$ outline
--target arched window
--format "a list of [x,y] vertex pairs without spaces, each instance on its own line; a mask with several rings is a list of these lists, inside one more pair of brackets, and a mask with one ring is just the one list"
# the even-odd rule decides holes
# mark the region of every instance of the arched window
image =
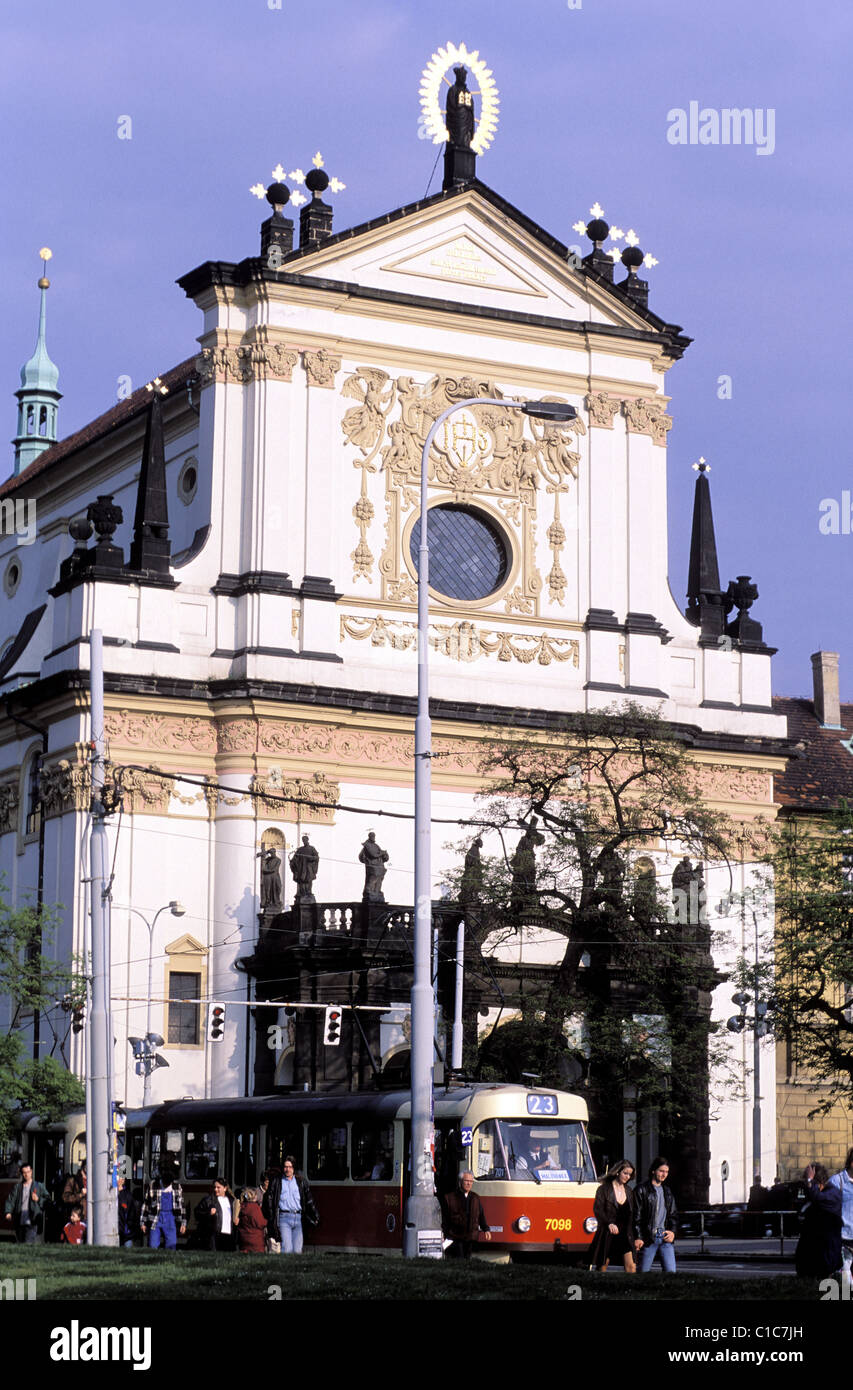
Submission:
[[40,410],[39,419],[39,435],[42,437],[46,437],[47,433],[48,413],[46,406],[42,406]]
[[38,833],[40,825],[42,810],[40,794],[40,776],[42,764],[41,752],[36,752],[31,758],[29,766],[27,779],[25,835],[29,837]]
[[35,409],[31,404],[27,409],[27,418],[26,431],[28,435],[33,435],[35,431]]

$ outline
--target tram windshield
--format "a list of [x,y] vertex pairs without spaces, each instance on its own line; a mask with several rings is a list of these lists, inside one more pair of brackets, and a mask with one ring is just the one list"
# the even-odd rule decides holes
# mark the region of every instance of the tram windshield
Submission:
[[475,1176],[482,1180],[503,1180],[528,1181],[539,1184],[595,1181],[595,1172],[583,1126],[579,1121],[557,1121],[533,1124],[503,1119],[492,1119],[478,1126],[473,1135],[473,1164]]

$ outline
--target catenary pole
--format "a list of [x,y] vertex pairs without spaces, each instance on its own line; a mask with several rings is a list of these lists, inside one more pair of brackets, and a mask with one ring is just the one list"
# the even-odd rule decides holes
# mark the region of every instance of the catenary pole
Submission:
[[117,1247],[118,1239],[112,1125],[114,1043],[110,999],[111,958],[109,858],[103,799],[104,755],[103,639],[100,629],[90,632],[91,690],[91,810],[92,824],[90,842],[91,961],[92,989],[89,1032],[91,1048],[88,1060],[90,1069],[92,1150],[88,1157],[88,1215],[91,1244]]

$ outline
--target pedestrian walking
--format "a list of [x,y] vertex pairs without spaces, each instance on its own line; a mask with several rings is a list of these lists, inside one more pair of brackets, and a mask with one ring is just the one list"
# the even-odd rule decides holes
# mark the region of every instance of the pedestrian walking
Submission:
[[256,1188],[246,1188],[241,1196],[237,1221],[237,1248],[242,1253],[266,1253],[266,1244],[267,1220],[262,1211],[259,1199],[260,1194]]
[[236,1231],[237,1213],[234,1195],[224,1178],[218,1177],[214,1180],[212,1192],[197,1205],[196,1212],[201,1247],[214,1251],[234,1251],[236,1243]]
[[639,1255],[639,1273],[649,1272],[658,1258],[665,1273],[675,1273],[676,1267],[674,1245],[677,1232],[677,1210],[674,1197],[667,1183],[669,1164],[664,1157],[656,1157],[651,1164],[647,1181],[637,1186],[634,1193],[634,1247]]
[[282,1254],[301,1253],[303,1248],[303,1225],[318,1226],[320,1218],[307,1179],[300,1173],[296,1172],[295,1162],[291,1156],[284,1159],[282,1175],[272,1172],[263,1207],[271,1236],[280,1240]]
[[139,1229],[139,1218],[140,1212],[139,1205],[135,1200],[124,1176],[119,1176],[117,1196],[119,1243],[123,1248],[132,1248]]
[[141,1222],[141,1230],[144,1239],[147,1233],[149,1248],[160,1249],[161,1241],[167,1250],[176,1250],[178,1234],[182,1236],[186,1233],[186,1212],[182,1188],[176,1180],[176,1172],[172,1166],[164,1166],[163,1170],[149,1185],[143,1204]]
[[15,1239],[20,1243],[30,1244],[38,1241],[42,1230],[48,1194],[46,1188],[34,1180],[32,1165],[25,1163],[20,1166],[20,1181],[12,1188],[5,1205],[5,1213],[6,1221],[11,1223]]
[[842,1262],[842,1193],[839,1187],[831,1186],[828,1172],[823,1165],[813,1163],[807,1166],[803,1175],[809,1199],[804,1211],[802,1230],[795,1253],[795,1266],[798,1277],[824,1277],[838,1272]]
[[491,1241],[491,1234],[480,1197],[472,1191],[475,1178],[473,1172],[467,1170],[460,1175],[457,1189],[444,1197],[442,1203],[444,1236],[452,1242],[446,1252],[446,1258],[469,1258],[476,1243],[482,1238],[486,1241]]
[[589,1252],[589,1266],[601,1272],[606,1270],[611,1260],[621,1258],[626,1273],[636,1273],[633,1253],[634,1236],[633,1219],[634,1193],[627,1185],[634,1178],[635,1168],[627,1159],[622,1159],[610,1168],[595,1195],[593,1212],[598,1224]]
[[841,1233],[842,1249],[842,1271],[849,1282],[853,1265],[853,1147],[848,1152],[844,1168],[830,1178],[830,1185],[841,1192],[842,1200],[842,1229]]

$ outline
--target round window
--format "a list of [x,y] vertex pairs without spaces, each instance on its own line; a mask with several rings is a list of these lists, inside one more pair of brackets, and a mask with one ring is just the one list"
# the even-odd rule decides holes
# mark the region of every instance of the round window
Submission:
[[3,583],[7,596],[12,597],[19,587],[21,576],[21,568],[19,562],[13,558],[6,567]]
[[[510,567],[509,548],[497,525],[482,513],[462,506],[447,504],[430,508],[428,530],[430,587],[439,594],[455,600],[481,600],[496,592],[505,581]],[[412,528],[410,536],[410,553],[413,566],[417,572],[421,526],[419,518]]]
[[194,500],[198,485],[198,477],[197,462],[194,457],[189,457],[185,462],[180,472],[178,480],[178,495],[181,501],[188,505]]

